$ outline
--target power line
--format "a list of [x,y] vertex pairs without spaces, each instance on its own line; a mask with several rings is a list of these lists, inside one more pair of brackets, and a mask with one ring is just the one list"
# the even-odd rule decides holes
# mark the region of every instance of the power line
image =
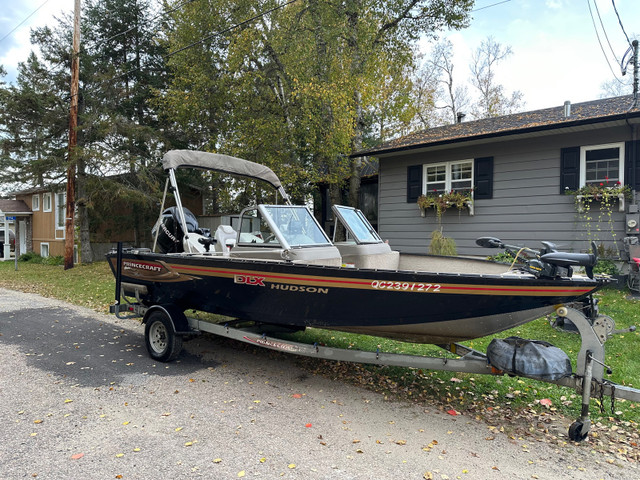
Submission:
[[[187,0],[182,3],[171,9],[164,12],[160,13],[154,17],[148,22],[155,22],[155,21],[180,9],[184,6],[197,0]],[[102,43],[106,43],[118,37],[126,34],[139,27],[136,25],[124,31],[116,34],[102,41]]]
[[1,42],[7,38],[13,33],[21,26],[30,18],[36,13],[45,5],[49,2],[49,0],[45,0],[41,5],[32,12],[9,32],[1,38],[0,37],[0,42]]
[[623,25],[619,14],[615,4],[615,0],[612,0],[612,4],[617,17],[621,28],[629,45],[632,46],[632,44],[625,30]]
[[215,32],[192,43],[180,48],[177,50],[166,55],[166,59],[174,55],[205,42],[216,36],[222,35],[273,12],[298,1],[299,0],[290,0],[287,2],[260,13],[250,18],[217,32]]
[[587,0],[589,11],[597,38],[599,44],[608,66],[615,79],[622,84],[624,84],[616,75],[610,63],[607,55],[600,39],[600,36],[598,32],[596,24],[591,7],[591,0]]
[[504,0],[499,2],[475,9],[474,9],[470,11],[471,13],[475,12],[489,8],[502,4],[510,2],[512,0]]
[[594,1],[594,6],[600,22],[601,27],[608,45],[613,55],[614,59],[618,62],[618,59],[612,46],[608,38],[604,24],[597,5],[597,1],[595,0]]

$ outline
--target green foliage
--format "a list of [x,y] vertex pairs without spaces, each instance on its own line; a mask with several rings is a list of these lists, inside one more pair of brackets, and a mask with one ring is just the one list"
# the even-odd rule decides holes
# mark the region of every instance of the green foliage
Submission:
[[[629,187],[618,182],[610,185],[608,181],[598,184],[588,184],[575,191],[567,191],[566,193],[574,196],[578,219],[584,224],[587,240],[599,242],[601,247],[605,235],[611,239],[615,245],[613,258],[618,256],[617,236],[614,223],[613,212],[618,206],[618,202],[631,199],[631,191]],[[606,230],[602,228],[607,225]]]
[[596,264],[593,269],[594,273],[599,274],[604,274],[613,276],[619,274],[619,270],[615,262],[609,259],[600,258]]
[[[414,60],[412,47],[420,35],[430,35],[446,27],[459,28],[465,25],[472,2],[399,1],[394,3],[364,2],[331,3],[315,0],[291,4],[247,24],[243,21],[277,5],[273,2],[210,0],[206,11],[194,2],[175,12],[167,35],[169,51],[181,51],[168,59],[173,78],[168,89],[159,93],[157,101],[163,116],[172,119],[186,131],[189,141],[207,149],[231,154],[269,166],[279,175],[292,196],[302,198],[317,181],[329,184],[334,199],[346,177],[359,178],[359,162],[348,158],[348,154],[363,147],[363,141],[375,128],[382,135],[393,135],[385,129],[385,125],[406,125],[411,114],[408,75]],[[180,50],[204,38],[208,40],[196,47]],[[242,28],[228,30],[229,24],[242,24]],[[211,35],[217,31],[224,31],[225,35]]]
[[36,264],[53,266],[57,266],[64,265],[64,258],[61,256],[57,256],[43,257],[33,252],[28,252],[19,256],[18,261],[31,264]]
[[442,216],[447,209],[451,207],[455,207],[459,210],[463,210],[473,203],[473,201],[471,193],[466,191],[450,191],[452,192],[438,193],[429,193],[426,195],[421,195],[417,201],[419,208],[423,209],[434,208],[439,222],[440,222]]
[[435,255],[440,255],[453,256],[457,255],[457,250],[454,238],[448,238],[443,235],[441,230],[436,230],[432,232],[431,238],[431,242],[429,248],[429,253]]

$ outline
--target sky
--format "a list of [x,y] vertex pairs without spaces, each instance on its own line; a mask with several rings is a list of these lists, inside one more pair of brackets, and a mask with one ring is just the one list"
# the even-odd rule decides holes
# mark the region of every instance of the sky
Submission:
[[[488,35],[504,46],[510,46],[513,52],[498,68],[497,79],[508,93],[518,90],[523,93],[526,111],[562,105],[566,100],[576,103],[600,98],[603,82],[621,77],[619,62],[629,46],[614,10],[612,0],[476,0],[469,28],[460,31],[442,32],[440,36],[450,39],[454,46],[455,73],[466,79],[472,53]],[[9,72],[5,80],[12,82],[15,78],[18,63],[25,60],[30,50],[29,35],[31,28],[55,24],[54,17],[73,10],[74,0],[0,0],[0,64]],[[640,0],[614,0],[623,26],[630,39],[640,35]],[[590,5],[605,53],[601,50],[589,9]],[[428,51],[429,45],[422,42],[421,49]],[[632,71],[631,67],[626,78],[630,78]]]

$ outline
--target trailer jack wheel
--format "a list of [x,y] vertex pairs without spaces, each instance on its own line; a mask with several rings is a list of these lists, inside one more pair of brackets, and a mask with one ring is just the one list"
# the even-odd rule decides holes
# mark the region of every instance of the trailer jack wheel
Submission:
[[588,429],[585,431],[583,431],[584,423],[578,420],[572,423],[568,431],[568,435],[571,440],[576,442],[580,442],[586,439],[588,435]]
[[145,342],[149,355],[155,360],[162,362],[168,362],[174,360],[179,354],[182,348],[182,337],[175,334],[173,323],[165,312],[157,311],[150,314],[146,322],[145,331]]

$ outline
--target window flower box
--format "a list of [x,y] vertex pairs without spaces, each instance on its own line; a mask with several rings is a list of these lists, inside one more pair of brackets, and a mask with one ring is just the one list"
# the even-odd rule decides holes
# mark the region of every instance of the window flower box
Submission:
[[630,197],[631,193],[629,187],[621,185],[618,181],[615,185],[611,185],[607,182],[598,184],[588,184],[574,192],[568,192],[575,196],[576,209],[579,213],[583,213],[588,210],[593,202],[601,203],[601,207],[611,211],[614,204],[617,202],[619,212],[625,212],[625,200]]
[[474,216],[474,209],[473,200],[471,192],[462,192],[452,191],[443,193],[434,192],[426,195],[422,195],[418,198],[417,203],[421,211],[421,216],[425,217],[428,209],[433,208],[439,221],[446,210],[452,207],[456,207],[459,211],[467,209],[470,216]]

